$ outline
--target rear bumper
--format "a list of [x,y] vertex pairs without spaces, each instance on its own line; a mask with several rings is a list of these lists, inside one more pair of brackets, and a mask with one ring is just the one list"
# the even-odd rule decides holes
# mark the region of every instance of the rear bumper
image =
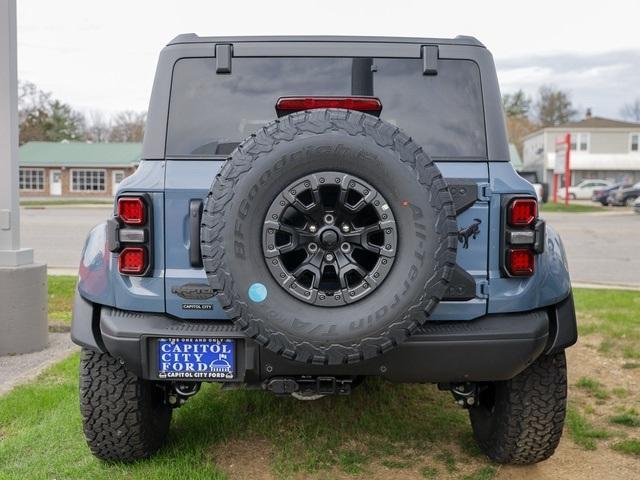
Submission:
[[[237,375],[233,382],[257,384],[271,377],[324,376],[342,377],[355,376],[380,376],[395,382],[449,382],[506,380],[514,377],[542,354],[562,349],[575,343],[577,337],[572,296],[552,308],[523,313],[490,315],[471,321],[441,322],[428,322],[405,343],[386,354],[371,360],[352,365],[325,366],[304,364],[287,360],[264,349],[248,339],[231,322],[187,322],[164,315],[124,311],[106,307],[101,308],[87,331],[86,324],[90,317],[80,318],[83,310],[87,313],[95,311],[90,303],[78,296],[74,310],[72,337],[76,343],[89,348],[106,351],[120,359],[138,376],[149,379],[156,379],[157,354],[152,347],[155,338],[163,337],[232,338],[237,340]],[[90,339],[96,333],[100,338]]]

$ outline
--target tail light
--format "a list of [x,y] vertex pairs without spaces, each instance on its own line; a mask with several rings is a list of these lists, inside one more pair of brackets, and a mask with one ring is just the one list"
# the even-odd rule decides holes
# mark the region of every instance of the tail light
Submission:
[[511,274],[515,276],[529,276],[533,274],[535,270],[535,260],[534,253],[529,249],[523,249],[509,249],[507,253],[507,265]]
[[508,213],[508,219],[509,225],[517,227],[523,227],[531,225],[536,220],[538,215],[537,202],[535,199],[529,198],[519,198],[511,201]]
[[382,103],[377,97],[363,97],[351,96],[347,97],[313,96],[307,97],[282,97],[278,99],[275,106],[278,117],[293,113],[299,111],[314,109],[334,108],[354,110],[363,112],[378,116],[382,109]]
[[140,225],[144,224],[146,216],[146,206],[144,200],[140,197],[120,197],[117,204],[118,208],[118,215],[122,222],[128,225]]
[[537,199],[530,197],[506,197],[504,201],[504,214],[503,229],[504,233],[503,246],[504,255],[502,263],[504,272],[511,277],[526,277],[534,274],[536,265],[536,255],[543,252],[545,237],[545,221],[538,218],[538,208]]
[[116,215],[107,221],[107,242],[109,250],[118,256],[118,270],[122,275],[137,276],[146,276],[152,272],[153,249],[153,215],[151,197],[147,194],[127,193],[117,199]]
[[120,253],[118,259],[118,267],[120,273],[130,275],[141,275],[146,271],[148,262],[147,259],[146,249],[143,247],[125,247]]

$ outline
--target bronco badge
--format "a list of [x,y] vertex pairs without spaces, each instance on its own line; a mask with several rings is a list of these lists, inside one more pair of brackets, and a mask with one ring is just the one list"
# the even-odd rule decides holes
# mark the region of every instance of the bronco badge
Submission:
[[472,224],[465,228],[461,229],[458,233],[458,241],[463,244],[462,249],[469,249],[469,238],[476,239],[480,232],[479,224],[480,225],[482,220],[475,218]]

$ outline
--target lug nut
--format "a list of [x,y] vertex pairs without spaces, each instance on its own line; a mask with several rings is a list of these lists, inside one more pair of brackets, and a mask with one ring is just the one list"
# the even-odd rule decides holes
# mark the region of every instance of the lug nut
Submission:
[[324,222],[328,224],[332,224],[333,223],[335,219],[333,215],[329,214],[326,214],[324,217]]
[[314,252],[317,251],[318,247],[316,243],[311,242],[311,243],[308,244],[308,247],[307,247],[310,252]]
[[334,255],[331,253],[327,253],[325,257],[326,261],[331,262],[334,260]]
[[344,224],[341,226],[341,230],[345,233],[348,233],[350,230],[350,228],[348,224]]
[[310,225],[308,228],[311,233],[316,233],[317,229],[318,228],[314,225]]
[[351,247],[349,243],[347,242],[343,242],[340,247],[342,251],[346,253],[350,251]]

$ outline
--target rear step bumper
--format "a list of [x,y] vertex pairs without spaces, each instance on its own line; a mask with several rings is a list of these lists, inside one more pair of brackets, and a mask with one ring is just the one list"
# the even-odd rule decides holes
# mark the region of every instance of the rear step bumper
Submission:
[[268,378],[309,376],[344,378],[358,376],[380,376],[395,382],[450,382],[507,380],[514,377],[544,352],[555,351],[575,343],[575,319],[571,295],[555,307],[529,312],[487,316],[471,321],[443,322],[428,322],[407,341],[395,349],[377,358],[352,365],[327,366],[309,365],[287,360],[262,348],[248,339],[230,322],[213,321],[203,322],[187,322],[164,315],[124,311],[103,306],[93,318],[93,326],[86,327],[94,309],[91,304],[78,295],[74,309],[72,336],[75,342],[86,347],[103,350],[120,359],[138,376],[155,380],[157,360],[151,345],[155,338],[163,337],[230,338],[237,339],[236,360],[237,375],[234,381],[258,385]]

